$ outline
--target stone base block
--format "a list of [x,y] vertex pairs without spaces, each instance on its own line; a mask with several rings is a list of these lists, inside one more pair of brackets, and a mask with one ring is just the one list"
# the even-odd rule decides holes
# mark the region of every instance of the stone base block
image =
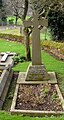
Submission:
[[49,80],[49,76],[44,65],[30,65],[27,70],[25,78],[26,81],[31,81],[31,80],[35,81],[48,80]]
[[57,84],[57,80],[56,77],[55,72],[48,72],[48,74],[50,77],[50,79],[46,81],[47,80],[43,81],[44,80],[40,81],[36,81],[30,80],[32,81],[26,81],[25,78],[26,72],[19,72],[18,79],[17,80],[17,84],[43,84],[47,83],[52,84]]

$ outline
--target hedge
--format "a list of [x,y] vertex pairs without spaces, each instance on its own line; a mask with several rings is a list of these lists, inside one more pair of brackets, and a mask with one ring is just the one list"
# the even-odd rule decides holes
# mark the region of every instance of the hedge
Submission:
[[24,37],[22,36],[14,35],[10,34],[6,34],[0,33],[0,38],[2,38],[7,39],[11,41],[15,41],[19,42],[24,43]]

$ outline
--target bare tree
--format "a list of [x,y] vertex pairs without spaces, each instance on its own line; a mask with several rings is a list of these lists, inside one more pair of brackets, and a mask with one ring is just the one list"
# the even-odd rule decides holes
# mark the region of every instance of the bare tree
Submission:
[[7,19],[6,14],[5,7],[3,1],[4,0],[0,0],[0,13],[1,25],[6,25],[7,24],[7,20],[6,17]]
[[[25,39],[26,51],[26,57],[27,61],[30,61],[31,59],[30,50],[30,46],[29,39],[30,33],[29,28],[24,28]],[[26,17],[28,10],[28,3],[29,5],[28,0],[24,0],[24,9],[22,17],[23,22],[26,18]]]
[[14,17],[15,15],[16,19],[15,23],[17,26],[17,22],[18,18],[21,18],[22,17],[22,13],[24,8],[23,7],[23,0],[6,0],[5,5],[6,3],[7,9],[7,11],[10,10],[10,12]]

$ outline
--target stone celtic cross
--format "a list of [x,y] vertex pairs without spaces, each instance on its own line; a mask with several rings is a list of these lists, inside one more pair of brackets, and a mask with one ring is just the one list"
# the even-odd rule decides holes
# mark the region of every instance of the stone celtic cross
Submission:
[[39,27],[42,26],[43,26],[47,27],[48,25],[48,20],[44,18],[40,17],[42,18],[39,18],[39,14],[37,12],[35,15],[34,13],[33,19],[29,19],[28,21],[24,21],[24,27],[28,27],[32,26],[33,27],[32,34],[32,65],[41,65],[42,64],[41,61],[41,54],[40,41],[40,31]]

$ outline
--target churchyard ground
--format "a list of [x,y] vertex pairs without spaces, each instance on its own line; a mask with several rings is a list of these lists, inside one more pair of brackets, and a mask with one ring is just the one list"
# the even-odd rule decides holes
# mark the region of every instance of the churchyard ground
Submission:
[[[53,71],[57,73],[58,77],[58,83],[62,92],[63,94],[64,92],[64,80],[63,82],[64,76],[64,62],[57,60],[51,56],[47,53],[43,51],[42,52],[42,60],[44,63],[48,71]],[[18,53],[22,54],[20,55],[25,55],[25,46],[19,43],[6,41],[7,40],[0,40],[0,52],[7,51],[9,51],[13,52],[11,51]],[[24,70],[25,72],[30,62],[22,62],[24,63],[20,63],[13,68],[14,71],[22,71],[23,72]],[[9,120],[12,119],[13,120],[14,117],[15,117],[15,118],[20,120],[22,118],[22,120],[25,119],[27,119],[28,117],[20,117],[21,116],[17,117],[19,116],[11,116],[11,119],[10,117],[7,113],[3,112],[0,113],[1,115],[0,116],[2,120],[5,115],[5,119],[8,119],[9,117]],[[4,105],[4,106],[5,111],[6,109],[5,105],[6,107],[8,103],[11,103],[9,98],[7,97],[6,101]],[[56,118],[53,119],[59,119],[59,120],[64,118],[63,117],[62,115],[60,118]],[[33,120],[32,119],[34,118],[31,118],[29,116],[29,119]],[[45,120],[48,119],[47,118],[42,118]],[[41,119],[39,118],[35,118],[33,119]],[[52,119],[54,118],[48,118],[49,119],[54,120]],[[13,97],[13,92],[11,93],[12,95]],[[9,109],[8,107],[7,109]],[[9,106],[10,108],[10,105]]]

